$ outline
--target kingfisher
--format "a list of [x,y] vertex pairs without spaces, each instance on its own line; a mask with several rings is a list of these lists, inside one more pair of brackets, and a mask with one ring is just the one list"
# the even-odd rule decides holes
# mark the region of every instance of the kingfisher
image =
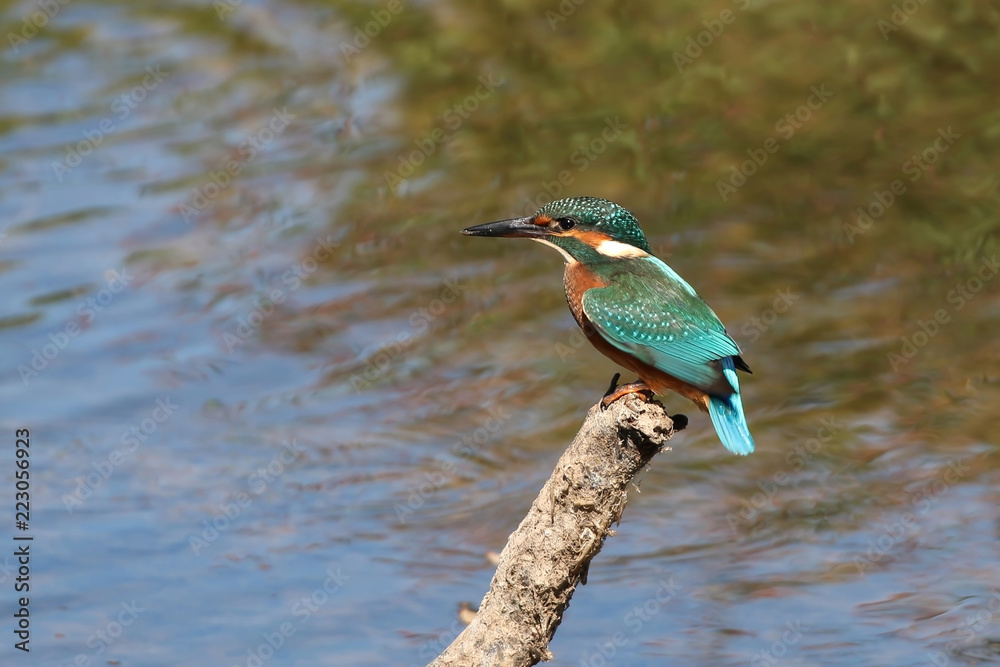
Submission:
[[564,290],[571,312],[592,345],[611,360],[636,374],[639,380],[617,387],[617,375],[601,404],[605,406],[630,392],[649,396],[673,391],[693,401],[703,412],[707,412],[723,445],[731,452],[745,456],[755,449],[744,412],[736,370],[752,373],[737,345],[713,310],[680,275],[654,255],[635,216],[617,203],[595,197],[577,197],[553,201],[529,216],[476,225],[462,230],[465,235],[491,237],[524,237],[555,248],[565,258]]

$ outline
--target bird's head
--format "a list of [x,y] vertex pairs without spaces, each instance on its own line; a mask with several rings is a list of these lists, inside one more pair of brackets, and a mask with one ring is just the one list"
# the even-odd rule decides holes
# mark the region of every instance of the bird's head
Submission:
[[591,262],[603,259],[618,259],[644,257],[653,254],[636,219],[628,210],[610,201],[591,197],[578,197],[558,200],[544,206],[530,216],[477,225],[463,230],[465,235],[497,237],[525,237],[554,246],[562,252],[567,261]]

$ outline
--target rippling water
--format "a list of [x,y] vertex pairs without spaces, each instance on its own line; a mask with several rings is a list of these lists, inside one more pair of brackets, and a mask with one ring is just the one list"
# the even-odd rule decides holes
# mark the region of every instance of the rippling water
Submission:
[[[504,4],[295,2],[129,3],[1,3],[0,110],[0,344],[4,433],[27,427],[32,434],[32,653],[28,659],[3,642],[2,659],[33,664],[423,665],[458,631],[457,604],[482,598],[493,570],[485,554],[500,550],[616,367],[580,341],[562,295],[560,258],[537,244],[463,238],[462,226],[526,212],[555,196],[588,194],[616,200],[638,214],[654,248],[712,304],[742,346],[755,374],[745,381],[745,402],[759,451],[745,459],[726,455],[705,417],[674,396],[667,406],[691,415],[691,425],[651,467],[552,642],[556,665],[936,665],[1000,663],[1000,452],[993,419],[1000,401],[997,254],[1000,14],[984,3],[620,3]],[[13,605],[12,555],[0,571],[7,609]],[[12,454],[2,474],[13,485]]]

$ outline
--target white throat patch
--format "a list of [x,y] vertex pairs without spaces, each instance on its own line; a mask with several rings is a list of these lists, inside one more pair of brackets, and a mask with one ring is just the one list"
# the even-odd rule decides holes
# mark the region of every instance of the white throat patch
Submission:
[[629,244],[611,240],[603,240],[596,245],[595,249],[599,253],[605,256],[615,258],[636,258],[649,257],[648,253],[636,247]]

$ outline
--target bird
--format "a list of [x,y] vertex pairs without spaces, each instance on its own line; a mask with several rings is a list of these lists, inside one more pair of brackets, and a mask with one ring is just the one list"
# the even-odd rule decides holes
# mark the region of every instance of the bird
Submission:
[[591,344],[606,357],[639,376],[637,381],[617,387],[617,375],[602,402],[602,408],[631,392],[649,397],[673,391],[695,403],[703,412],[707,412],[723,445],[733,454],[746,455],[755,450],[742,403],[738,371],[753,373],[717,315],[688,282],[652,252],[636,217],[625,208],[609,200],[593,197],[575,197],[556,200],[541,207],[532,215],[476,225],[462,230],[464,235],[484,237],[524,237],[559,250],[565,261],[564,290],[571,313]]

